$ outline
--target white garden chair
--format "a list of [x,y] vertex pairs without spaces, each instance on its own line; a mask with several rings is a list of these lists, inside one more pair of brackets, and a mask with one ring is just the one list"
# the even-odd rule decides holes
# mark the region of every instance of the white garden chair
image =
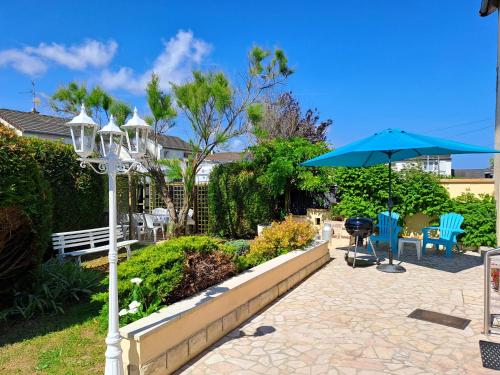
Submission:
[[157,237],[158,231],[161,231],[162,233],[163,238],[165,238],[165,233],[163,229],[163,225],[159,222],[155,221],[155,216],[150,214],[144,214],[144,224],[143,228],[146,233],[152,233],[153,235],[154,242],[157,242]]

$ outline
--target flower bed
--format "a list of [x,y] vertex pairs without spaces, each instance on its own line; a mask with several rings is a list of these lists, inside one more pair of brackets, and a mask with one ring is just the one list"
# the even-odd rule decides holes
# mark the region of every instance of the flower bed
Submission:
[[326,242],[316,242],[302,250],[294,250],[270,260],[230,279],[209,288],[200,293],[176,303],[126,326],[121,329],[124,366],[125,374],[166,374],[171,373],[266,306],[331,259]]
[[[282,222],[273,224],[264,230],[263,235],[248,243],[237,241],[226,242],[220,239],[203,236],[190,236],[177,238],[147,247],[118,266],[118,285],[120,308],[120,324],[127,324],[159,310],[161,306],[172,304],[231,277],[251,267],[258,265],[278,256],[308,245],[317,233],[308,222],[298,222],[288,217]],[[104,325],[107,321],[107,304],[108,296],[107,292],[96,295],[94,299],[104,302],[104,307],[101,313],[101,320]]]

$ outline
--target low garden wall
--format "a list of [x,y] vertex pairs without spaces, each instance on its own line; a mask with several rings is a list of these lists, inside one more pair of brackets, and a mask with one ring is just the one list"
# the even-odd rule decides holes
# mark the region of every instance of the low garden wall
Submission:
[[480,178],[476,179],[464,178],[454,178],[452,179],[441,179],[440,184],[445,187],[448,191],[451,198],[455,198],[464,193],[472,193],[476,195],[483,194],[487,194],[494,195],[494,179],[488,178]]
[[149,316],[121,328],[123,356],[125,374],[131,375],[142,374],[169,374],[176,370],[273,301],[330,260],[327,243],[321,241],[311,248],[304,250],[292,251],[271,260],[210,288],[194,296],[171,305]]

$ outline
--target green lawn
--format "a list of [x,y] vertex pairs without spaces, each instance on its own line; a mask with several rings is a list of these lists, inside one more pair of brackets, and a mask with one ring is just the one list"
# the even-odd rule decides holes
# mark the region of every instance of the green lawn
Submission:
[[59,316],[44,316],[30,321],[0,326],[0,374],[94,374],[103,372],[105,344],[104,342],[105,332],[100,331],[98,322],[96,318],[100,306],[90,303],[84,303],[66,308],[66,314]]
[[[101,306],[96,303],[84,302],[65,307],[65,314],[54,316],[41,316],[29,321],[10,322],[6,324],[0,322],[0,374],[59,374],[63,375],[103,373],[104,369],[105,336],[106,332],[100,328],[97,318]],[[106,256],[90,260],[84,263],[83,266],[98,270],[106,274],[108,267],[108,260]],[[145,246],[138,244],[133,246],[132,251],[137,251]],[[124,261],[126,257],[126,253],[119,253],[119,262]]]

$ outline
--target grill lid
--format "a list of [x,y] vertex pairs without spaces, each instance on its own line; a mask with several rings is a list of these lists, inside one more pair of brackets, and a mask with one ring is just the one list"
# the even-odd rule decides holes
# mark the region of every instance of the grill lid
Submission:
[[345,228],[348,233],[353,236],[364,238],[370,236],[373,232],[373,223],[372,219],[368,218],[360,217],[353,217],[346,220],[345,224]]

